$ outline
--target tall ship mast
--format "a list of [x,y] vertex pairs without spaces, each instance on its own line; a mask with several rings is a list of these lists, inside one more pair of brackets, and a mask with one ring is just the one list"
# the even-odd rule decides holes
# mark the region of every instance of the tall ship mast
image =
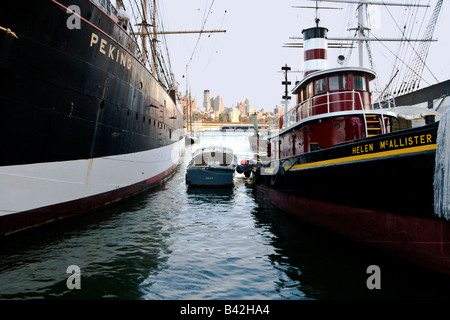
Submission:
[[[387,55],[395,57],[391,75],[387,78],[385,86],[379,86],[378,79],[372,84],[375,86],[374,101],[382,100],[392,96],[398,96],[413,92],[418,89],[423,82],[423,71],[429,72],[436,82],[439,82],[426,65],[426,61],[431,44],[437,40],[432,37],[443,5],[443,0],[437,1],[424,32],[423,31],[425,16],[422,22],[418,21],[419,17],[419,10],[427,11],[431,8],[430,1],[426,4],[418,1],[409,1],[398,2],[359,0],[326,0],[322,1],[308,0],[317,2],[315,7],[295,6],[301,8],[315,8],[316,12],[321,9],[342,9],[342,8],[318,6],[318,2],[323,2],[335,4],[347,4],[352,12],[349,11],[349,16],[356,16],[352,25],[347,27],[351,36],[344,37],[328,37],[328,48],[345,49],[345,52],[338,57],[339,64],[348,65],[355,43],[357,47],[358,67],[368,66],[372,69],[376,69],[374,61],[372,43],[380,43]],[[387,11],[382,15],[385,19],[389,18],[396,19],[393,23],[391,35],[396,33],[400,35],[387,37],[378,35],[373,31],[369,11],[371,6],[377,9],[383,8]],[[391,9],[400,8],[405,11],[400,17]],[[303,43],[292,43],[288,46],[301,46]],[[395,49],[394,44],[398,44],[399,49]],[[412,36],[413,32],[418,33],[416,37]],[[292,39],[303,39],[300,37],[292,37]],[[413,25],[421,25],[419,27]]]
[[[28,1],[26,6],[19,2],[9,1],[4,3],[0,16],[0,72],[3,78],[0,93],[0,147],[3,151],[0,160],[0,234],[9,235],[67,217],[92,210],[131,196],[161,183],[176,171],[184,151],[183,115],[177,101],[176,86],[171,71],[164,68],[170,65],[156,49],[156,2],[153,1],[151,20],[148,15],[148,4],[144,1],[74,0]],[[151,27],[153,32],[151,51],[149,56],[145,36],[139,39],[133,23],[138,18],[141,37]]]
[[[267,157],[260,155],[252,170],[253,181],[257,188],[263,191],[274,205],[301,220],[367,245],[373,246],[441,273],[450,274],[450,173],[449,140],[450,111],[442,106],[441,90],[449,89],[449,81],[389,99],[374,101],[371,88],[377,75],[372,69],[362,66],[341,66],[331,68],[327,67],[328,29],[319,25],[317,18],[316,25],[302,31],[305,77],[297,82],[291,92],[297,104],[271,124],[267,145]],[[357,40],[363,43],[369,41],[364,24],[359,24]],[[334,1],[358,3],[360,13],[361,7],[378,1]],[[438,0],[433,16],[434,23],[443,1]],[[285,66],[281,69],[286,72],[286,85],[289,67]],[[404,117],[406,113],[414,114],[414,118]],[[422,101],[432,101],[423,107]]]

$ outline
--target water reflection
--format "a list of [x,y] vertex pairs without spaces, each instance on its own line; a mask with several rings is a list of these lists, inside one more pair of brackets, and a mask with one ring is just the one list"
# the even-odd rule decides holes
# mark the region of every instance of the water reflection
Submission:
[[[185,181],[186,164],[191,159],[188,149],[183,163],[176,174],[161,187],[101,211],[55,225],[0,246],[0,299],[58,298],[67,299],[232,299],[242,300],[263,299],[368,299],[449,298],[449,282],[441,277],[366,247],[304,224],[273,207],[263,192],[254,188],[249,180],[238,174],[233,188],[187,188]],[[248,134],[226,136],[221,133],[205,133],[202,143],[224,139],[223,145],[233,145],[234,150],[244,158],[248,145]],[[382,290],[372,291],[366,288],[367,267],[373,264],[380,266],[382,273]],[[77,264],[81,270],[81,290],[69,290],[66,285],[68,265]]]
[[[53,225],[23,237],[9,241],[0,247],[0,299],[35,299],[39,298],[52,299],[58,298],[71,299],[96,299],[105,298],[136,299],[140,298],[139,284],[151,273],[155,273],[166,260],[169,253],[167,249],[166,236],[163,232],[166,220],[165,215],[155,215],[149,208],[149,195],[142,195],[119,205],[115,205],[103,211],[89,214],[71,221]],[[69,265],[78,265],[81,270],[81,290],[69,290],[65,282],[69,276],[66,272]]]
[[[258,227],[266,226],[272,235],[271,243],[276,253],[270,256],[271,262],[276,269],[280,271],[277,289],[281,296],[318,299],[450,299],[450,294],[447,289],[450,284],[450,279],[441,275],[367,246],[335,235],[323,230],[301,222],[295,218],[274,207],[267,199],[264,192],[258,189],[253,189],[255,200],[259,206],[253,211]],[[369,290],[366,283],[369,276],[366,269],[371,265],[378,265],[381,270],[381,290]]]
[[194,204],[209,203],[215,203],[213,204],[222,203],[229,203],[234,200],[235,192],[235,186],[230,187],[216,188],[192,187],[188,187],[187,190],[188,203],[192,205]]

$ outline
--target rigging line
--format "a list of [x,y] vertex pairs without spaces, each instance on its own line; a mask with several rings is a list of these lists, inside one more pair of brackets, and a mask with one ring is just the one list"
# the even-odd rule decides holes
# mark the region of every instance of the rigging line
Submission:
[[[413,70],[412,70],[410,66],[402,60],[399,59],[400,63],[401,62],[409,69],[414,73],[421,79],[427,83],[429,85],[430,85],[423,77]],[[392,54],[397,57],[399,57],[381,41],[370,31],[369,31],[375,39],[379,42]]]
[[[402,22],[404,21],[404,27],[402,28],[398,25],[397,21],[385,3],[385,7],[395,24],[397,28],[400,32],[401,36],[402,39],[406,39],[411,36],[412,33],[412,29],[413,28],[409,29],[411,15],[410,14],[412,10],[411,8],[405,9],[403,13],[404,20],[402,20]],[[403,41],[399,43],[399,45],[398,54],[400,58],[400,60],[404,61],[406,60],[407,50],[407,46],[403,45],[404,41]],[[392,71],[392,75],[395,71],[395,70],[399,68],[398,61],[397,62]],[[396,81],[400,81],[401,76],[400,78],[399,76]],[[408,35],[406,31],[411,30]]]
[[[160,82],[161,84],[163,78],[160,73],[162,73],[164,77],[164,80],[166,80],[166,84],[168,84],[164,72],[164,67],[160,59],[160,53],[161,49],[156,47],[160,47],[160,46],[157,40],[156,27],[156,25],[152,25],[152,28],[153,38],[150,39],[150,47],[152,54],[152,66],[154,66],[155,71],[155,75],[154,75]],[[156,7],[152,8],[150,8],[154,10],[151,10],[150,18],[154,21],[154,24],[156,24]],[[151,32],[148,29],[148,25],[145,26],[147,34]],[[152,3],[156,4],[156,0]],[[155,12],[155,16],[151,15]]]
[[[376,72],[377,70],[374,63],[373,59],[372,52],[370,45],[368,41],[365,42],[367,53],[368,51],[369,64],[370,62],[371,69],[375,71]],[[378,77],[377,77],[373,80],[375,87],[375,91],[379,92],[379,88]]]
[[[142,2],[140,6],[137,2],[137,0],[134,0],[134,4],[135,4],[138,15],[135,14],[133,6],[131,2],[130,2],[133,13],[133,15],[136,24],[139,23],[139,20],[142,21],[144,20],[143,14],[140,9],[142,4]],[[137,41],[136,41],[138,44],[138,48],[139,46],[142,56],[142,60],[145,67],[147,68],[147,61],[144,61],[143,57],[144,53],[148,58],[148,52],[147,48],[143,47],[142,44]],[[141,27],[141,31],[143,31],[143,27]],[[139,30],[139,26],[137,29]]]
[[[355,14],[351,14],[355,9],[355,7],[353,3],[352,4],[348,4],[348,10],[347,29],[349,34],[351,34],[351,29],[354,25],[354,21],[356,18]],[[348,56],[345,60],[344,65],[347,65],[351,58],[355,41],[353,40],[352,40],[350,48],[345,49],[346,55],[344,56]],[[349,37],[356,37],[358,32],[354,32],[354,35]]]
[[[424,24],[426,15],[428,11],[428,7],[427,7],[424,13],[421,24],[420,25],[419,29],[417,33],[418,37],[419,37],[422,31],[422,28]],[[418,50],[422,48],[421,47],[420,43],[416,44],[414,45],[416,45]],[[414,62],[414,55],[411,55],[411,61]],[[430,4],[431,0],[428,1],[428,6],[430,6]],[[428,70],[428,66],[425,65],[427,68]],[[417,60],[416,58],[415,60]],[[418,1],[419,3],[419,0]],[[431,74],[431,71],[430,72]]]
[[[138,43],[137,35],[134,34],[133,23],[132,25],[131,20],[128,27],[130,29],[132,38],[133,38],[136,43]],[[143,60],[141,49],[139,45],[136,46],[137,52],[137,57],[142,64]],[[135,17],[136,15],[134,11],[134,8],[131,2],[129,7],[133,18],[136,19]],[[122,2],[122,6],[127,10],[126,6]]]
[[430,2],[431,4],[431,0],[429,0],[427,5],[430,6],[426,8],[425,10],[421,24],[419,28],[418,34],[419,36],[422,31],[422,28],[424,24],[425,20],[425,17],[429,9],[429,7],[431,7]]
[[[215,46],[216,47],[218,39],[218,37],[216,37],[215,42],[213,47],[209,58],[207,66],[208,64],[209,66],[209,63],[213,54],[214,50]],[[226,13],[227,15],[227,10],[225,10],[222,20],[220,25],[219,30],[221,30],[225,19]]]
[[[435,21],[434,19],[435,12],[434,11],[430,19],[430,22],[425,31],[425,37],[432,36],[431,29],[430,31],[430,27],[431,25],[434,31],[434,26],[437,20],[437,17]],[[424,43],[419,43],[418,46],[421,54],[426,54],[430,45],[431,44],[427,44],[425,47],[423,44]],[[438,80],[437,79],[425,63],[419,55],[420,61],[416,61],[416,63],[418,66],[421,61],[423,64],[435,79],[437,82]],[[425,19],[425,14],[422,20],[422,25]],[[434,20],[434,23],[431,22],[433,22]]]
[[[392,13],[388,6],[382,1],[386,10],[387,10],[389,15],[399,31],[400,31],[401,37],[406,39],[411,36],[411,32],[409,36],[406,34],[406,30],[408,30],[409,18],[410,14],[406,12],[412,9],[409,8],[404,10],[403,16],[404,15],[406,14],[406,17],[401,20],[405,19],[404,26],[404,28],[401,28]],[[401,52],[404,50],[400,50]],[[401,53],[398,54],[401,55]]]
[[[350,18],[354,17],[352,4],[348,4],[345,16],[345,21],[347,21],[347,25],[342,24],[342,29],[345,29],[342,31],[343,35],[347,31],[349,35],[350,33],[350,31],[349,30],[353,24],[352,19]],[[350,51],[346,48],[341,47],[339,50],[339,54],[344,56],[346,57],[348,56],[347,52]],[[349,38],[351,37],[350,35]]]
[[[169,77],[169,80],[166,80],[169,87],[175,84],[175,80],[173,76],[171,63],[170,59],[170,56],[168,48],[168,43],[167,38],[165,34],[162,35],[165,50],[166,54],[167,64],[164,58],[164,56],[161,57],[163,61],[164,66],[161,66],[163,70],[165,70],[166,75]],[[157,11],[160,12],[159,19],[159,25],[161,26],[161,30],[165,30],[164,21],[161,16],[162,9],[160,4],[157,0]]]
[[[405,10],[404,9],[403,13],[401,21],[405,21],[405,27],[402,29],[399,25],[397,21],[399,19],[395,19],[393,15],[388,7],[384,1],[382,1],[386,10],[387,10],[389,15],[399,31],[402,39],[407,37],[405,33],[406,27],[408,23],[409,15],[410,14],[406,13],[406,19],[405,16],[405,12],[409,11],[411,9]],[[394,62],[391,74],[391,78],[393,75],[395,71],[399,69],[399,62],[404,60],[405,56],[406,58],[405,46],[402,45],[402,42],[399,43],[398,53]],[[400,77],[399,76],[396,80],[397,84],[398,82]],[[397,85],[396,85],[392,87],[397,87]]]
[[204,20],[203,23],[201,30],[201,31],[197,40],[196,44],[192,53],[189,61],[188,64],[189,65],[192,60],[197,47],[204,29],[205,26],[215,0],[213,0]]
[[[419,59],[435,79],[437,81],[438,81],[432,72],[428,67],[410,41],[406,38],[405,40],[409,45],[412,49],[415,54],[415,57],[413,53],[410,59],[410,64],[408,64],[409,71],[413,69],[409,66],[413,63]],[[404,37],[405,35],[403,30],[401,29],[396,20],[393,16],[391,12],[384,2],[385,1],[382,1],[393,21]],[[403,77],[407,78],[407,83],[411,82],[412,77],[412,73],[408,73]],[[402,63],[404,63],[403,61],[406,56],[407,52],[404,53],[404,58],[399,58]],[[418,7],[417,9],[416,7],[414,16],[417,17]],[[423,80],[424,79],[415,72],[413,72],[414,74]],[[409,18],[408,18],[405,24],[405,26],[409,24],[408,22]],[[410,35],[410,37],[413,31],[411,27]],[[415,17],[411,23],[413,24],[415,19]],[[401,80],[398,77],[397,82]],[[420,62],[416,62],[415,65],[419,63]],[[431,1],[429,0],[428,5]],[[420,29],[422,28],[422,25],[421,25]],[[395,71],[395,67],[396,63],[394,66]],[[406,82],[404,80],[404,82],[402,84]],[[423,25],[423,22],[423,18],[422,23]],[[401,55],[400,52],[399,55]]]
[[204,20],[208,18],[207,17],[209,10],[207,10],[208,0],[206,0],[205,5],[203,16],[202,21],[202,22],[206,21]]
[[204,29],[208,18],[215,0],[213,0],[210,6],[209,10],[206,11],[207,5],[207,1],[205,4],[205,10],[203,18],[203,22],[200,33],[195,46],[188,64],[192,61],[194,53],[196,50],[197,46],[199,42]]
[[[131,34],[130,34],[131,36],[137,44],[137,36],[132,33],[134,33],[133,30],[131,20],[128,27],[130,28]],[[132,16],[134,17],[135,13],[134,14],[134,9],[132,4],[130,1],[128,9],[132,10],[131,11]],[[140,61],[142,62],[141,56],[140,56],[141,54],[139,46],[137,46],[137,55]],[[122,1],[122,6],[127,12],[127,8],[123,2]]]
[[[368,55],[369,62],[372,70],[376,71],[378,69],[376,69],[372,53],[370,41],[366,41],[365,44]],[[367,10],[366,11],[366,21],[368,22],[369,30],[373,29],[372,28],[372,23],[369,18],[369,14]],[[377,92],[379,92],[379,87],[378,78],[376,78],[372,81],[374,82],[375,90]]]
[[[149,59],[149,51],[152,55],[152,63],[155,67],[155,72],[154,76],[161,82],[159,75],[159,69],[153,57],[157,57],[156,46],[154,47],[151,43],[153,39],[150,38],[149,44],[150,46],[150,50],[148,50],[147,46],[147,42],[145,48],[142,48],[145,52],[147,59],[145,62],[148,63]],[[141,25],[141,32],[144,33],[151,34],[151,30],[150,32],[149,27],[150,26],[147,20],[152,18],[151,14],[148,14],[145,18],[147,19],[144,19],[143,12],[141,12],[140,7],[135,0],[139,14],[141,19],[140,20],[145,23]],[[152,9],[148,7],[147,7],[146,9]],[[142,6],[142,1],[141,4]]]
[[[409,65],[414,65],[414,69],[418,68],[417,67],[418,62],[417,61],[417,57],[421,58],[420,57],[420,52],[419,54],[412,44],[411,47],[414,52],[410,57],[410,60]],[[414,22],[416,19],[418,11],[418,9],[415,10],[415,11],[413,20],[410,23],[411,27],[410,32],[410,37],[413,33],[413,30]],[[408,80],[404,82],[409,84],[412,80],[413,82],[413,75],[409,73],[408,72],[407,77],[404,78]],[[420,44],[418,44],[416,49],[420,49]],[[416,56],[414,54],[415,52]]]
[[[427,56],[429,51],[430,43],[426,42],[421,42],[418,48],[419,53],[411,59],[414,69],[420,70],[421,74],[426,66],[427,69],[438,83],[438,80],[428,67],[425,62]],[[425,36],[424,34],[425,39],[431,38],[434,31],[437,20],[439,15],[443,0],[438,0],[438,1],[431,17],[428,25],[425,31]],[[409,88],[413,85],[416,86],[416,82],[419,83],[421,79],[416,79],[411,75],[409,73],[407,80],[407,88]]]

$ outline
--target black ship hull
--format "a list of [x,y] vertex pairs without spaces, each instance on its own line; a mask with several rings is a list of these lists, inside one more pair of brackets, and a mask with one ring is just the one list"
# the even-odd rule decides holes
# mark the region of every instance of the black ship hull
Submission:
[[[104,205],[141,191],[161,181],[175,170],[183,150],[183,119],[180,108],[176,104],[174,95],[161,85],[137,58],[137,45],[125,30],[106,13],[89,0],[61,1],[45,1],[9,2],[5,3],[0,14],[0,25],[11,30],[17,38],[6,32],[0,32],[0,71],[2,78],[0,89],[0,148],[3,152],[0,158],[1,193],[0,198],[0,231],[7,234]],[[80,28],[69,29],[67,22],[72,15],[66,8],[73,4],[81,9]]]
[[254,182],[267,193],[274,205],[302,220],[346,237],[378,248],[443,273],[450,274],[450,223],[443,217],[437,216],[434,211],[435,191],[434,181],[436,161],[438,122],[418,128],[409,129],[339,145],[329,149],[319,150],[304,154],[271,162],[270,166],[259,166],[254,172]]
[[[272,161],[271,167],[264,175],[264,169],[257,180],[263,181],[270,187],[295,195],[337,204],[375,210],[387,210],[393,213],[412,215],[420,214],[428,218],[433,217],[433,181],[435,165],[436,141],[438,122],[418,129],[411,129],[343,144],[327,149],[314,151],[296,156],[282,159],[278,161]],[[373,201],[374,196],[380,193],[386,194],[386,187],[393,191],[381,201]],[[278,164],[279,168],[274,165]]]

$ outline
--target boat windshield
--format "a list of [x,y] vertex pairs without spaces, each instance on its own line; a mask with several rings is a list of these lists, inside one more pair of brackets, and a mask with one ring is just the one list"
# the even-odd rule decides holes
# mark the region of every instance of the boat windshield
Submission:
[[197,150],[194,152],[192,161],[194,166],[228,166],[232,164],[235,160],[232,149],[225,147],[206,147]]

